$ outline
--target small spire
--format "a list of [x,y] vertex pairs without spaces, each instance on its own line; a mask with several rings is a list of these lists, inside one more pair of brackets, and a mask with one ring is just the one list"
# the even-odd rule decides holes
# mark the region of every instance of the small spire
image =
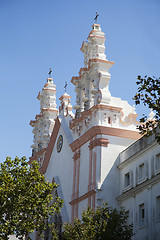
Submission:
[[50,67],[50,69],[48,73],[50,79],[51,77],[52,69]]
[[[61,104],[59,108],[59,113],[61,113],[63,109],[63,113],[66,117],[67,116],[69,112],[70,115],[72,115],[72,106],[70,100],[71,96],[69,96],[66,92],[58,99],[61,101],[60,105]],[[67,82],[64,83],[66,83],[65,86],[67,86]]]
[[94,19],[95,21],[95,23],[97,23],[97,19],[99,16],[99,15],[96,11],[96,15]]
[[66,92],[67,86],[68,86],[67,82],[65,82],[64,88],[65,90],[65,94]]

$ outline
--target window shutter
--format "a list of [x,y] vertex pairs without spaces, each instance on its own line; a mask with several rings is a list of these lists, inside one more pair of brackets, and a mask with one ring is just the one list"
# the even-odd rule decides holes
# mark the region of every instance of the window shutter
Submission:
[[155,164],[154,159],[155,161],[154,156],[152,156],[151,163],[151,176],[152,178],[155,174],[155,167],[154,166]]
[[145,203],[145,219],[144,222],[145,220],[144,224],[146,225],[147,228],[148,226],[148,206],[146,201]]
[[148,178],[148,162],[146,160],[145,165],[145,178]]
[[136,186],[138,183],[138,167],[136,167]]
[[130,185],[132,189],[133,186],[133,173],[130,169]]

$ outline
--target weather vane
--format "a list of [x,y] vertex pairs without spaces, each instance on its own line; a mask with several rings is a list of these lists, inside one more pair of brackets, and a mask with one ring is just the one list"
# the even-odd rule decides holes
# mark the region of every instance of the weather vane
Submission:
[[52,69],[50,67],[50,69],[48,73],[50,79],[51,77]]
[[66,91],[67,85],[68,85],[66,81],[64,87],[65,89],[65,93]]
[[96,11],[96,15],[94,19],[95,21],[95,23],[97,23],[97,19],[99,15]]

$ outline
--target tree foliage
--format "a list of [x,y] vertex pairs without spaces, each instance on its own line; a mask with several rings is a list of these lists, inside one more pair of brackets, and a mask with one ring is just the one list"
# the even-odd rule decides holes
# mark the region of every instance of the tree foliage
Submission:
[[[59,210],[62,205],[62,200],[57,197],[55,202],[53,201],[52,192],[57,186],[56,184],[45,181],[45,177],[39,171],[39,165],[35,160],[30,168],[24,156],[20,160],[17,156],[13,161],[10,157],[7,157],[5,162],[1,164],[0,169],[0,238],[5,240],[9,239],[9,235],[15,234],[19,239],[23,239],[24,235],[26,239],[30,239],[29,234],[36,230],[42,235],[47,227],[48,221],[47,222],[48,217],[52,215]],[[55,231],[53,231],[53,239],[56,239]]]
[[127,226],[127,218],[123,210],[117,211],[119,210],[109,208],[107,204],[105,204],[101,207],[97,207],[96,211],[94,212],[90,209],[85,210],[82,215],[82,219],[75,219],[74,224],[67,223],[64,227],[64,238],[67,240],[121,240],[130,240],[133,234],[132,225]]
[[137,77],[138,81],[136,82],[139,87],[138,86],[138,91],[134,97],[133,99],[135,100],[136,105],[140,104],[141,102],[145,105],[143,106],[147,106],[154,111],[155,114],[154,119],[150,119],[148,120],[146,115],[142,115],[144,116],[140,119],[140,121],[142,124],[138,127],[142,135],[149,136],[153,134],[155,134],[157,140],[160,144],[160,135],[158,130],[160,126],[160,76],[159,78],[153,77],[149,77],[145,76],[144,78],[140,76]]

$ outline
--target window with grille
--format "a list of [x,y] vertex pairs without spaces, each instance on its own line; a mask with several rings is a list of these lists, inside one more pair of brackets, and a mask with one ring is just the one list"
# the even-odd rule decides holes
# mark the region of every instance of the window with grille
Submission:
[[144,163],[140,165],[139,166],[139,180],[143,179],[145,176],[145,172]]
[[130,186],[130,172],[129,172],[125,174],[125,188],[129,186]]
[[139,227],[143,227],[145,223],[145,211],[144,202],[143,204],[139,205]]

